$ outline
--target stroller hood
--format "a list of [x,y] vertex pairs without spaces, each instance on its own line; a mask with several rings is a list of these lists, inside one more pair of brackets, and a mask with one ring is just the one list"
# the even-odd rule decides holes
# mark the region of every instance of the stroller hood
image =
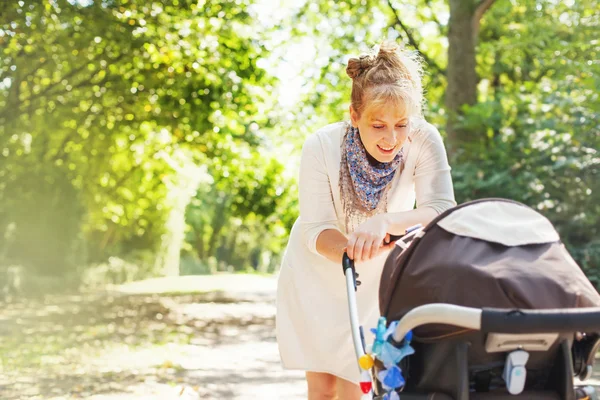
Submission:
[[[431,303],[447,303],[472,307],[539,309],[591,307],[600,307],[600,296],[560,241],[558,233],[545,217],[523,204],[503,199],[485,199],[463,204],[446,211],[428,225],[404,252],[398,245],[389,255],[385,264],[380,285],[379,298],[380,312],[389,321],[398,320],[409,311],[418,306]],[[423,327],[416,332],[421,337],[432,337],[458,331],[453,327]]]

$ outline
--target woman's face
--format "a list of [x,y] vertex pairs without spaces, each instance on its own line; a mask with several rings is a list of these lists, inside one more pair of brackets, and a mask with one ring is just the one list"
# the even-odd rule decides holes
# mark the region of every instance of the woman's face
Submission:
[[356,112],[351,105],[350,110],[352,125],[358,128],[362,142],[367,152],[378,161],[385,163],[393,161],[393,160],[402,147],[408,135],[409,129],[409,119],[402,107],[387,106],[375,107],[377,108],[367,106],[360,116]]

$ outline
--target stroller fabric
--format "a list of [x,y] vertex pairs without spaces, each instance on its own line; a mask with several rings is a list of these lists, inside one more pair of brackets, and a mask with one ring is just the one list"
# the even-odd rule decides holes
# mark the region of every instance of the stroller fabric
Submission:
[[[389,321],[395,321],[417,306],[432,303],[447,303],[478,308],[487,307],[501,308],[546,309],[596,307],[600,306],[600,295],[567,251],[554,227],[546,218],[534,210],[520,203],[502,199],[485,199],[460,205],[443,213],[426,227],[404,252],[397,246],[387,258],[380,283],[379,302],[381,314]],[[440,337],[460,333],[460,329],[444,326],[425,326],[415,331],[415,335],[423,339]]]

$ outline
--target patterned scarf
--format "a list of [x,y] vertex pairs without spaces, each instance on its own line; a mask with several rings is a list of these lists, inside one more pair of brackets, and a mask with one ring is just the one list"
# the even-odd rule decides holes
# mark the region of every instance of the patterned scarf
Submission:
[[349,124],[342,144],[342,156],[340,174],[340,190],[346,218],[346,229],[348,233],[352,231],[362,222],[373,215],[387,211],[387,194],[392,180],[403,160],[403,150],[401,149],[393,160],[388,163],[378,162],[368,155],[360,138],[358,129]]

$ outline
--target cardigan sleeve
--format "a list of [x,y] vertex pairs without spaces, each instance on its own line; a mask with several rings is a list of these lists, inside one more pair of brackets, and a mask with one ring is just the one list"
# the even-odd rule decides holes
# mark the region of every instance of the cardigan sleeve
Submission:
[[422,143],[416,163],[414,175],[416,202],[417,208],[424,207],[429,207],[435,210],[438,214],[456,205],[449,165],[445,148],[439,131],[432,125],[427,123],[421,132],[422,138]]
[[336,214],[330,180],[326,166],[324,149],[318,134],[312,134],[305,142],[302,149],[300,164],[299,185],[300,225],[304,240],[309,250],[315,254],[319,254],[316,249],[317,238],[322,231],[329,229],[338,229],[338,219]]

